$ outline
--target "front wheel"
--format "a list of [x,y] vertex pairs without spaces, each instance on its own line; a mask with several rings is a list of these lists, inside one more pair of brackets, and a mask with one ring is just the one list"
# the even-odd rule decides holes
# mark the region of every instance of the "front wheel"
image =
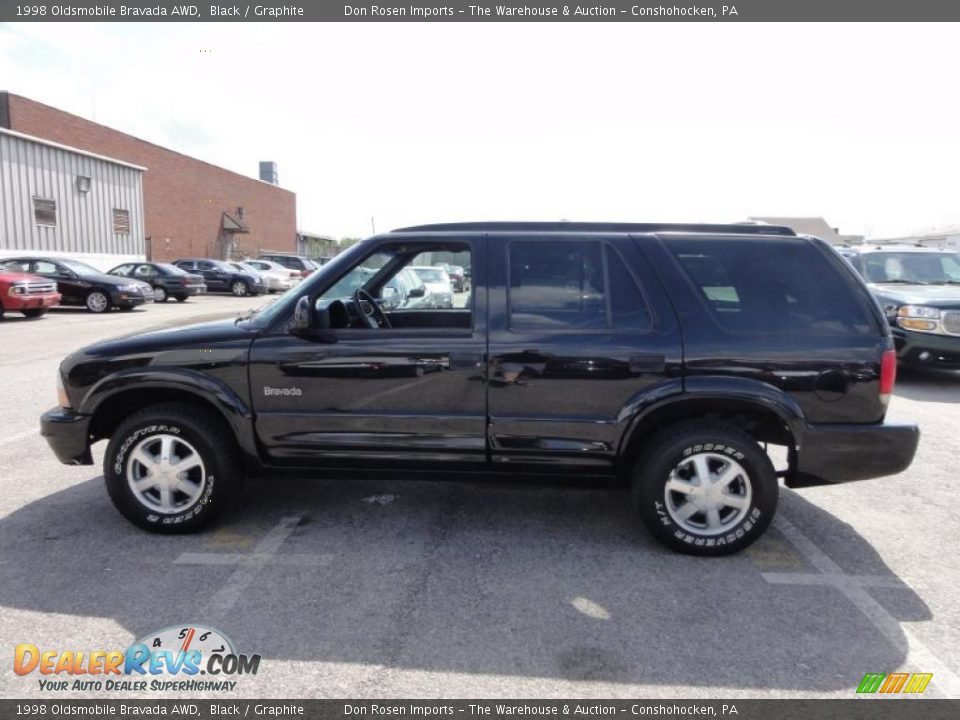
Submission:
[[651,439],[638,459],[632,481],[633,502],[644,523],[659,541],[672,549],[692,555],[713,556],[733,554],[752,544],[769,526],[777,507],[779,488],[776,473],[769,458],[752,437],[735,427],[714,423],[695,422],[668,428]]
[[212,411],[191,404],[167,403],[147,408],[130,416],[113,434],[104,456],[104,477],[109,496],[116,507],[130,522],[150,531],[161,533],[182,533],[198,530],[212,522],[240,493],[243,479],[237,456],[235,440],[224,421]]
[[87,294],[85,304],[88,310],[94,313],[102,313],[106,311],[110,308],[110,300],[105,292],[98,290],[94,290]]
[[233,295],[239,297],[247,296],[249,293],[249,289],[246,283],[238,280],[233,282],[231,286],[231,290]]
[[154,288],[154,301],[157,303],[165,303],[168,299],[168,295],[166,290],[162,286],[158,286]]

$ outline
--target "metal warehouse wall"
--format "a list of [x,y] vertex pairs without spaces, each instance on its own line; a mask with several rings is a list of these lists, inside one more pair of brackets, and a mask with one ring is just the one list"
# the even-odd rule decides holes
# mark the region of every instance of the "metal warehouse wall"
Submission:
[[[144,229],[142,175],[141,170],[0,132],[0,251],[23,250],[64,253],[134,256],[144,255]],[[38,225],[34,218],[34,196],[57,201],[56,227]],[[127,235],[114,234],[112,209],[129,210],[130,231]],[[77,185],[78,175],[91,178],[89,192],[81,192]]]

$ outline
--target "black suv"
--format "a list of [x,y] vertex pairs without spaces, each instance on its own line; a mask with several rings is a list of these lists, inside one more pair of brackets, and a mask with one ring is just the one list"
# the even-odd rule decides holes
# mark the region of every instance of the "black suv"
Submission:
[[949,369],[960,369],[960,252],[926,247],[899,245],[863,245],[839,248],[841,252],[865,279],[881,306],[890,324],[900,364],[917,367],[939,367]]
[[[639,515],[657,538],[674,549],[700,555],[725,555],[749,545],[769,526],[778,502],[778,477],[792,488],[865,479],[900,472],[911,463],[919,438],[917,426],[884,422],[897,366],[889,326],[862,280],[828,244],[781,227],[564,223],[470,223],[413,227],[370,238],[333,259],[295,290],[247,318],[165,330],[94,344],[67,357],[59,371],[60,406],[42,417],[42,432],[62,463],[91,464],[91,443],[109,438],[103,467],[107,489],[119,512],[141,527],[161,532],[188,531],[208,524],[239,492],[244,468],[347,471],[351,469],[489,471],[518,475],[556,473],[628,479]],[[383,288],[406,267],[427,264],[438,253],[469,253],[473,284],[464,306],[448,309],[394,308],[382,303]],[[787,466],[776,470],[764,446],[785,446]]]

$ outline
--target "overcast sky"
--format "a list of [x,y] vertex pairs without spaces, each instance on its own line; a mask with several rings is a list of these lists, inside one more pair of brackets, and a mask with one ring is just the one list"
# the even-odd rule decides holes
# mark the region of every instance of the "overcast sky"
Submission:
[[889,236],[960,221],[960,27],[904,24],[364,24],[35,24],[0,25],[0,87],[253,177],[259,160],[277,161],[281,186],[297,192],[300,228],[337,236],[369,235],[373,216],[378,231],[419,222],[489,219],[684,221],[740,221],[751,215],[821,215],[842,232]]

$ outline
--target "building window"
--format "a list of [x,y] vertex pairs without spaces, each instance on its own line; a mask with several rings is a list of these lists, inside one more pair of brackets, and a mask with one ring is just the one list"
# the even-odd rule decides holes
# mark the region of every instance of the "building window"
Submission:
[[129,211],[122,209],[113,209],[112,213],[113,221],[113,230],[115,234],[130,235],[130,224]]
[[37,225],[48,226],[56,226],[56,203],[54,200],[34,197],[33,201],[35,221]]
[[82,193],[86,193],[90,191],[91,183],[91,178],[87,176],[77,176],[76,181],[77,186],[77,190]]

